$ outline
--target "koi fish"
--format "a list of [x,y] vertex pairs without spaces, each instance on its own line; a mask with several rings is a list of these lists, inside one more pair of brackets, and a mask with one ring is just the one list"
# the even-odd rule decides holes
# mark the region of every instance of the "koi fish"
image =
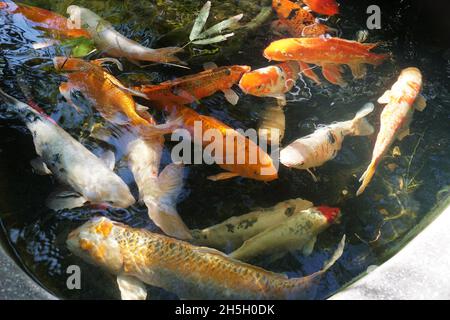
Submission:
[[228,255],[232,258],[244,261],[247,261],[259,256],[269,256],[272,261],[276,260],[284,256],[287,252],[291,252],[297,250],[303,250],[303,254],[307,256],[311,254],[314,248],[318,235],[324,231],[335,222],[340,216],[340,212],[339,208],[320,207],[315,208],[310,208],[294,214],[279,224],[276,224],[251,238],[245,241],[243,245]]
[[325,34],[331,30],[325,25],[319,23],[313,15],[298,4],[287,0],[272,0],[272,6],[280,19],[274,23],[276,24],[284,29],[293,37],[317,37]]
[[[208,177],[209,180],[216,181],[228,179],[239,176],[262,181],[271,181],[278,178],[278,171],[273,162],[271,157],[254,142],[232,128],[226,125],[222,122],[212,117],[199,114],[191,108],[179,105],[161,105],[157,103],[153,105],[169,112],[171,116],[183,123],[182,127],[190,133],[191,137],[195,137],[195,131],[196,123],[198,123],[203,133],[207,132],[216,134],[223,139],[212,156],[217,164],[223,169],[227,171],[214,176]],[[215,142],[202,137],[202,144],[205,148]],[[228,142],[232,142],[231,146],[227,147]],[[230,150],[233,154],[229,155]]]
[[12,2],[6,2],[0,1],[0,10],[5,10],[11,14],[19,14],[23,16],[28,20],[33,23],[35,27],[41,28],[49,32],[53,38],[59,39],[62,38],[73,38],[84,37],[90,39],[90,35],[87,31],[80,28],[76,28],[72,29],[68,27],[68,19],[54,12],[50,11],[44,9],[23,4],[19,5]]
[[223,92],[226,98],[231,104],[236,105],[240,97],[230,88],[241,79],[242,75],[252,70],[249,66],[232,66],[218,67],[214,63],[205,64],[206,70],[197,74],[179,78],[174,80],[164,82],[157,85],[145,85],[133,88],[135,90],[140,91],[145,94],[148,100],[166,102],[178,104],[191,104],[203,98],[210,96],[219,91]]
[[[77,108],[71,98],[72,91],[81,91],[92,103],[105,119],[113,123],[121,125],[125,124],[129,124],[137,126],[149,126],[148,122],[139,115],[136,110],[144,110],[148,109],[139,105],[133,99],[132,94],[139,95],[138,92],[129,92],[133,90],[127,88],[117,79],[102,68],[102,64],[112,59],[100,59],[92,61],[87,61],[78,58],[58,57],[53,58],[55,70],[65,72],[68,81],[61,84],[59,88],[60,92],[65,98],[67,102]],[[111,61],[116,62],[121,69],[121,65],[118,61],[113,60]]]
[[336,38],[290,38],[276,41],[270,44],[264,51],[264,55],[268,60],[283,61],[301,61],[307,64],[314,64],[322,67],[322,74],[328,81],[336,85],[345,86],[346,83],[342,76],[343,72],[342,65],[348,65],[350,68],[354,77],[358,79],[365,77],[367,70],[365,64],[380,65],[390,55],[382,54],[376,54],[369,51],[377,46],[377,44],[367,44]]
[[33,168],[43,174],[53,174],[58,181],[67,186],[71,187],[72,191],[66,191],[53,195],[47,200],[47,205],[54,210],[79,207],[88,202],[92,204],[100,204],[107,203],[115,207],[126,208],[136,202],[127,185],[113,172],[114,164],[114,157],[107,153],[104,158],[107,164],[98,158],[45,115],[41,114],[30,106],[19,101],[0,90],[0,96],[6,103],[12,111],[18,114],[32,134],[36,152],[39,158],[32,161]]
[[321,127],[312,134],[297,140],[292,143],[280,151],[280,162],[287,167],[299,169],[308,171],[317,182],[317,179],[309,169],[318,167],[335,158],[339,150],[341,150],[343,142],[346,136],[367,136],[374,133],[374,129],[365,118],[368,115],[375,109],[373,103],[368,103],[358,112],[353,120],[335,123],[330,125]]
[[308,6],[309,9],[319,14],[330,16],[336,15],[339,14],[339,6],[336,0],[302,0],[303,3]]
[[146,299],[147,295],[146,284],[164,289],[175,294],[181,299],[225,299],[248,300],[275,299],[311,299],[315,297],[318,284],[321,277],[342,255],[345,244],[344,237],[333,255],[321,270],[306,277],[288,279],[285,275],[273,273],[260,268],[233,259],[214,249],[194,246],[188,243],[141,229],[135,229],[102,217],[93,219],[70,233],[67,240],[68,249],[87,262],[103,268],[116,276],[122,299]]
[[170,64],[173,63],[184,64],[175,54],[181,52],[183,48],[175,47],[171,47],[156,49],[147,48],[132,40],[127,38],[116,31],[111,24],[88,9],[74,5],[70,5],[67,9],[67,12],[70,16],[71,23],[76,27],[77,23],[87,27],[86,29],[92,37],[97,48],[111,56],[116,57],[124,57],[132,61],[143,61]]
[[419,69],[415,68],[407,68],[402,71],[396,83],[392,86],[391,90],[386,91],[382,97],[377,102],[381,104],[386,104],[381,115],[381,125],[373,153],[372,160],[368,168],[361,178],[362,184],[356,195],[361,195],[365,190],[374,176],[377,167],[392,144],[397,139],[401,140],[409,135],[410,129],[409,128],[413,118],[414,110],[423,111],[426,107],[426,101],[420,94],[422,87],[422,75]]
[[294,61],[289,61],[274,66],[270,66],[252,71],[244,74],[239,82],[239,86],[244,93],[260,97],[272,97],[278,99],[282,105],[286,105],[285,93],[289,92],[294,86],[300,74],[300,68],[298,63]]
[[219,224],[200,230],[191,230],[194,245],[195,244],[214,248],[227,252],[232,251],[240,247],[244,242],[262,232],[276,225],[280,224],[293,215],[309,208],[313,207],[313,203],[299,198],[281,202],[270,208],[258,209],[249,213],[236,217],[232,217]]

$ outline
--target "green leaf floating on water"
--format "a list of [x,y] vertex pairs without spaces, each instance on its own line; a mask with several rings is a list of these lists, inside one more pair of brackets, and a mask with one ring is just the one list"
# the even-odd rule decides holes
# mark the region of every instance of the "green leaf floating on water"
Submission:
[[243,18],[243,14],[239,14],[216,24],[205,31],[202,31],[208,19],[210,13],[211,3],[210,1],[207,1],[200,11],[198,17],[196,19],[189,38],[192,43],[198,45],[204,45],[216,43],[226,41],[230,37],[234,35],[234,33],[222,34],[222,32],[240,27],[239,21]]
[[85,56],[92,52],[95,48],[94,42],[92,39],[88,39],[84,37],[79,38],[67,40],[62,42],[62,45],[70,48],[73,57],[77,57],[80,58]]

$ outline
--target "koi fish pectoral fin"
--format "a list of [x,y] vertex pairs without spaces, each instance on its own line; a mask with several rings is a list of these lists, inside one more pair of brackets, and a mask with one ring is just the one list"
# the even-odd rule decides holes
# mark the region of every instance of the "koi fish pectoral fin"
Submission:
[[81,111],[79,107],[73,102],[72,97],[72,91],[70,85],[67,83],[61,83],[60,87],[59,85],[59,90],[61,94],[69,105],[75,109],[76,111],[80,113]]
[[359,63],[360,64],[356,63],[354,64],[350,64],[349,66],[353,75],[354,78],[357,79],[361,79],[365,77],[367,73],[367,68],[365,64]]
[[410,135],[410,129],[409,127],[407,128],[398,135],[397,138],[400,142],[401,141],[405,138]]
[[332,64],[327,64],[322,66],[322,73],[323,75],[330,83],[341,86],[341,87],[345,87],[347,84],[343,77],[343,70],[341,66],[340,65]]
[[115,155],[112,151],[108,150],[101,155],[100,158],[104,163],[110,170],[114,170],[115,166]]
[[48,168],[44,161],[43,162],[42,158],[38,157],[30,161],[30,165],[31,165],[35,173],[39,175],[51,175],[52,173]]
[[123,275],[118,275],[117,278],[117,282],[121,295],[122,300],[146,300],[147,296],[147,291],[144,283],[136,278],[134,277]]
[[73,191],[62,191],[60,192],[54,192],[47,198],[46,203],[47,207],[55,211],[66,209],[71,209],[75,208],[82,207],[87,201],[83,196]]
[[304,256],[310,256],[313,251],[315,246],[316,240],[317,242],[317,237],[314,237],[304,245],[302,252]]
[[299,61],[299,64],[302,75],[303,74],[308,78],[314,81],[317,85],[321,85],[321,82],[318,76],[310,66],[306,63]]
[[421,95],[419,95],[416,100],[414,104],[415,109],[420,112],[424,111],[424,110],[427,106],[427,102],[425,98]]
[[306,169],[306,170],[312,177],[315,183],[316,181],[316,184],[319,180],[315,174],[310,170],[312,169]]
[[204,71],[205,70],[212,70],[218,68],[217,64],[216,64],[213,62],[207,62],[203,64]]
[[216,175],[210,176],[206,179],[213,181],[218,181],[230,179],[234,178],[239,176],[239,174],[230,172],[224,172]]
[[233,105],[235,105],[238,103],[239,99],[239,97],[236,92],[231,89],[225,89],[221,91],[224,93],[224,94],[227,101]]

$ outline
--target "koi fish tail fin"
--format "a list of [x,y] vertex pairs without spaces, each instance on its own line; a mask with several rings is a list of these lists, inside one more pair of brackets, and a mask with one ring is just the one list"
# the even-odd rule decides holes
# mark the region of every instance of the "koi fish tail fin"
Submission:
[[181,191],[183,186],[183,166],[174,164],[169,164],[160,174],[155,185],[155,181],[151,181],[153,185],[151,187],[153,191],[151,196],[144,196],[143,199],[148,208],[149,216],[158,227],[165,233],[170,236],[185,240],[193,238],[190,231],[179,215],[176,209],[176,204],[177,198]]
[[367,169],[360,179],[360,182],[362,182],[362,184],[358,190],[356,194],[358,196],[362,194],[370,183],[373,178],[374,174],[375,174],[376,168],[377,165],[375,161],[372,161]]
[[149,50],[147,54],[145,55],[144,56],[142,60],[161,63],[169,64],[174,63],[172,64],[186,65],[186,63],[181,60],[177,57],[174,55],[181,52],[185,49],[178,47],[165,47],[167,48],[163,48],[153,49]]
[[336,262],[342,256],[345,246],[346,236],[344,235],[339,243],[337,248],[329,260],[326,262],[321,270],[310,275],[305,277],[296,279],[288,280],[289,282],[293,281],[294,285],[287,298],[290,299],[313,299],[315,298],[319,280]]
[[373,103],[367,103],[356,115],[354,119],[352,121],[352,134],[355,136],[366,136],[371,135],[373,134],[375,130],[373,126],[367,121],[366,116],[367,116],[371,113],[372,113],[375,107]]

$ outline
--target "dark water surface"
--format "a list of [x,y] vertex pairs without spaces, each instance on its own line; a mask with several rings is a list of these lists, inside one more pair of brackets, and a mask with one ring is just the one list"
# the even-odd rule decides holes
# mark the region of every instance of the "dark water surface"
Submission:
[[[369,32],[368,42],[381,42],[380,52],[392,51],[393,59],[369,73],[365,79],[351,82],[346,89],[327,84],[317,88],[308,80],[298,82],[300,94],[290,96],[286,111],[286,132],[284,145],[313,131],[317,125],[350,119],[368,101],[375,102],[395,81],[401,69],[411,66],[419,67],[424,75],[424,93],[429,105],[423,113],[416,113],[411,128],[412,135],[394,145],[402,155],[392,156],[392,149],[378,169],[376,176],[363,197],[355,198],[359,178],[369,163],[376,136],[365,138],[347,138],[337,158],[315,171],[321,182],[315,183],[307,172],[281,169],[279,181],[264,183],[241,178],[220,182],[211,182],[205,177],[219,172],[219,168],[198,165],[186,167],[186,183],[177,209],[190,228],[201,228],[220,222],[229,217],[244,214],[255,208],[272,206],[281,201],[301,197],[316,203],[340,207],[343,212],[342,221],[319,236],[316,248],[311,256],[289,255],[273,264],[263,260],[255,263],[273,271],[286,273],[290,276],[301,276],[319,270],[345,232],[349,241],[343,256],[322,280],[317,298],[326,298],[373,265],[381,264],[401,242],[407,232],[419,223],[433,207],[448,196],[447,187],[450,181],[449,137],[450,103],[450,51],[444,41],[417,13],[417,5],[409,1],[342,1],[341,16],[329,20],[328,24],[339,29],[345,39],[355,39],[357,31],[365,29],[367,4],[380,2],[382,10],[382,29]],[[101,210],[86,208],[54,212],[45,208],[45,199],[58,186],[52,177],[34,175],[29,163],[35,156],[31,136],[24,126],[0,106],[0,216],[4,234],[20,264],[46,288],[60,298],[120,298],[114,277],[70,254],[64,244],[69,231],[96,215],[104,215],[135,227],[144,227],[157,231],[156,227],[148,220],[146,207],[136,205],[128,210],[118,209]],[[65,129],[92,150],[99,151],[100,147],[88,138],[90,126],[101,118],[87,106],[84,113],[78,114],[66,103],[57,90],[62,76],[55,73],[50,62],[53,56],[64,53],[64,48],[54,47],[37,51],[32,49],[31,43],[40,41],[40,31],[34,30],[19,20],[0,12],[0,84],[3,89],[22,99],[24,90]],[[90,8],[110,21],[125,35],[150,46],[183,45],[186,41],[190,24],[203,1],[39,1],[26,1],[26,3],[63,13],[68,5],[76,4]],[[202,62],[214,60],[218,65],[249,64],[255,69],[268,64],[260,53],[275,38],[266,24],[253,33],[239,33],[222,47],[192,48],[188,49],[190,71],[166,66],[157,66],[141,69],[125,62],[125,73],[112,72],[126,83],[157,82],[202,70]],[[218,94],[196,107],[200,113],[212,115],[236,128],[255,127],[264,109],[273,101],[242,95],[238,106],[231,106]],[[222,19],[244,11],[246,21],[251,20],[268,1],[211,1],[215,19]],[[74,263],[82,267],[82,290],[68,290],[66,286],[66,268]],[[151,298],[176,298],[171,294],[155,288],[149,288]],[[119,164],[118,173],[136,190],[130,172]],[[378,127],[381,108],[379,104],[369,120]],[[163,166],[167,163],[170,154],[166,151]]]

